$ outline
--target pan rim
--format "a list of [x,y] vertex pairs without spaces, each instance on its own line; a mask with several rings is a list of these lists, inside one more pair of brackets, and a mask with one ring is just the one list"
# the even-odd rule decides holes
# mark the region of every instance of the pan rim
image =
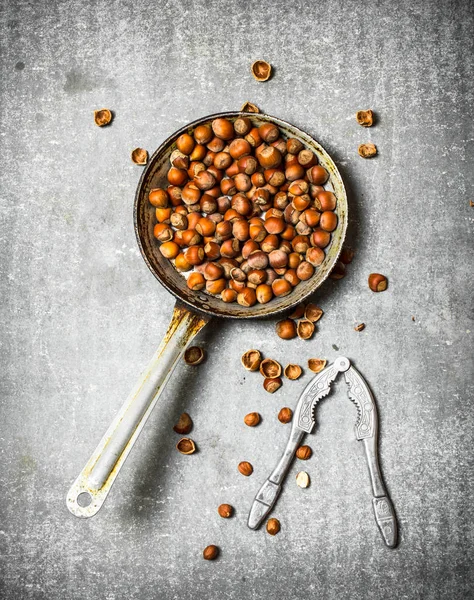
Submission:
[[161,277],[148,257],[140,235],[139,226],[139,206],[143,188],[158,156],[181,135],[201,124],[209,122],[217,118],[232,118],[244,115],[253,118],[257,118],[284,125],[295,132],[303,139],[308,138],[317,148],[334,169],[334,173],[340,185],[340,190],[344,203],[345,215],[340,232],[339,244],[334,253],[331,267],[335,265],[340,255],[347,232],[348,222],[348,209],[347,194],[343,180],[335,162],[322,145],[311,135],[286,120],[264,113],[249,113],[241,111],[225,111],[204,116],[189,123],[174,132],[164,140],[152,154],[137,184],[133,208],[134,212],[134,227],[137,243],[143,259],[151,272],[161,285],[180,302],[189,307],[192,311],[218,317],[236,319],[265,319],[286,312],[296,305],[301,303],[314,293],[328,278],[332,269],[328,269],[320,278],[314,286],[309,287],[307,291],[291,304],[273,309],[268,307],[265,314],[237,314],[227,314],[224,309],[221,313],[210,307],[198,306],[190,299],[184,297],[171,287],[165,279]]

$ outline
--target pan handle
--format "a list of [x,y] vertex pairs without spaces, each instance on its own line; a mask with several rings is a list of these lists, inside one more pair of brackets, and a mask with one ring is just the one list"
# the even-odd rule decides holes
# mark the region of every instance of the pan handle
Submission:
[[185,349],[196,335],[209,321],[210,317],[192,312],[178,302],[175,306],[172,318],[164,339],[124,404],[103,437],[89,460],[67,494],[67,506],[71,513],[79,517],[87,518],[96,514],[104,502],[121,468],[160,396]]

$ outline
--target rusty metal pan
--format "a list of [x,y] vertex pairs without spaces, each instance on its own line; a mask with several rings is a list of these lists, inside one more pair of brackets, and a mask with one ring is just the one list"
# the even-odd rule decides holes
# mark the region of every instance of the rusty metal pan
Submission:
[[[331,157],[317,141],[305,132],[278,118],[263,114],[235,112],[225,112],[204,117],[187,125],[166,139],[153,154],[138,184],[134,206],[134,223],[137,240],[143,258],[156,279],[177,299],[171,322],[165,337],[160,346],[79,476],[67,494],[67,507],[77,517],[90,517],[96,514],[104,502],[114,481],[180,358],[193,338],[214,316],[238,319],[263,318],[284,312],[303,301],[326,280],[339,256],[347,229],[347,199],[343,181]],[[164,186],[171,153],[176,149],[176,141],[182,133],[193,131],[195,127],[221,117],[233,120],[242,115],[248,116],[256,127],[267,121],[279,126],[284,138],[293,137],[301,141],[317,155],[320,164],[326,168],[330,176],[325,188],[334,192],[337,199],[336,213],[338,217],[338,228],[333,232],[330,245],[326,249],[326,258],[310,280],[301,283],[287,296],[273,299],[270,303],[246,308],[235,303],[227,304],[219,298],[200,292],[192,291],[187,287],[185,279],[159,251],[159,245],[153,235],[154,221],[154,209],[147,200],[151,189]]]

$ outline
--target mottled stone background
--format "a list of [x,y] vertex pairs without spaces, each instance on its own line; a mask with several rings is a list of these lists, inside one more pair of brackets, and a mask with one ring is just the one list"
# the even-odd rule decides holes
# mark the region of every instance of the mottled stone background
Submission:
[[[474,101],[473,4],[467,0],[354,2],[350,0],[253,2],[51,1],[1,0],[1,312],[1,599],[230,599],[465,599],[473,595],[473,266]],[[153,151],[169,134],[193,119],[218,111],[238,109],[246,99],[310,132],[328,149],[340,168],[350,195],[350,241],[357,254],[345,280],[327,282],[314,298],[326,311],[313,341],[281,343],[269,322],[214,322],[199,335],[209,359],[195,371],[181,364],[121,473],[103,510],[91,520],[78,520],[67,511],[64,496],[164,334],[173,308],[173,298],[155,281],[139,255],[132,226],[132,201],[141,170],[130,162],[129,153],[137,145]],[[269,396],[262,390],[260,376],[245,373],[239,365],[240,353],[254,346],[283,362],[305,362],[310,355],[332,360],[342,352],[354,360],[375,390],[381,417],[381,455],[384,472],[400,522],[401,544],[394,552],[385,548],[374,521],[363,449],[352,436],[356,409],[347,400],[343,382],[318,411],[319,428],[310,441],[315,454],[305,466],[313,481],[305,492],[294,485],[295,464],[275,512],[283,527],[277,537],[246,529],[246,515],[254,494],[275,463],[290,430],[275,419],[282,405],[293,407],[310,374]],[[190,457],[177,454],[172,424],[184,408],[192,414],[199,453]],[[271,81],[258,85],[249,74],[249,64],[258,57],[269,60],[276,70]],[[376,270],[389,276],[390,290],[376,296],[367,289],[367,275]],[[116,111],[113,126],[102,130],[93,125],[92,110],[106,106]],[[368,131],[355,124],[354,111],[370,107],[377,112],[377,125]],[[369,162],[357,157],[357,145],[370,140],[377,144],[380,156]],[[210,542],[222,547],[221,559],[214,563],[203,562],[200,551]],[[256,429],[245,428],[241,418],[252,409],[261,412],[264,422]],[[225,522],[215,513],[221,501],[236,505],[236,518]],[[243,479],[235,467],[241,459],[253,462],[254,475]],[[353,330],[359,321],[367,324],[362,333]]]

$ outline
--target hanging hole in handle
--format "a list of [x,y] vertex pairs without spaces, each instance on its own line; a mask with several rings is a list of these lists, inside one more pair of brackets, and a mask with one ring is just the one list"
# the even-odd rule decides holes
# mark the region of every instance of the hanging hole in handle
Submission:
[[77,497],[76,501],[78,505],[82,508],[86,508],[87,507],[92,503],[92,499],[91,495],[87,492],[81,492]]

